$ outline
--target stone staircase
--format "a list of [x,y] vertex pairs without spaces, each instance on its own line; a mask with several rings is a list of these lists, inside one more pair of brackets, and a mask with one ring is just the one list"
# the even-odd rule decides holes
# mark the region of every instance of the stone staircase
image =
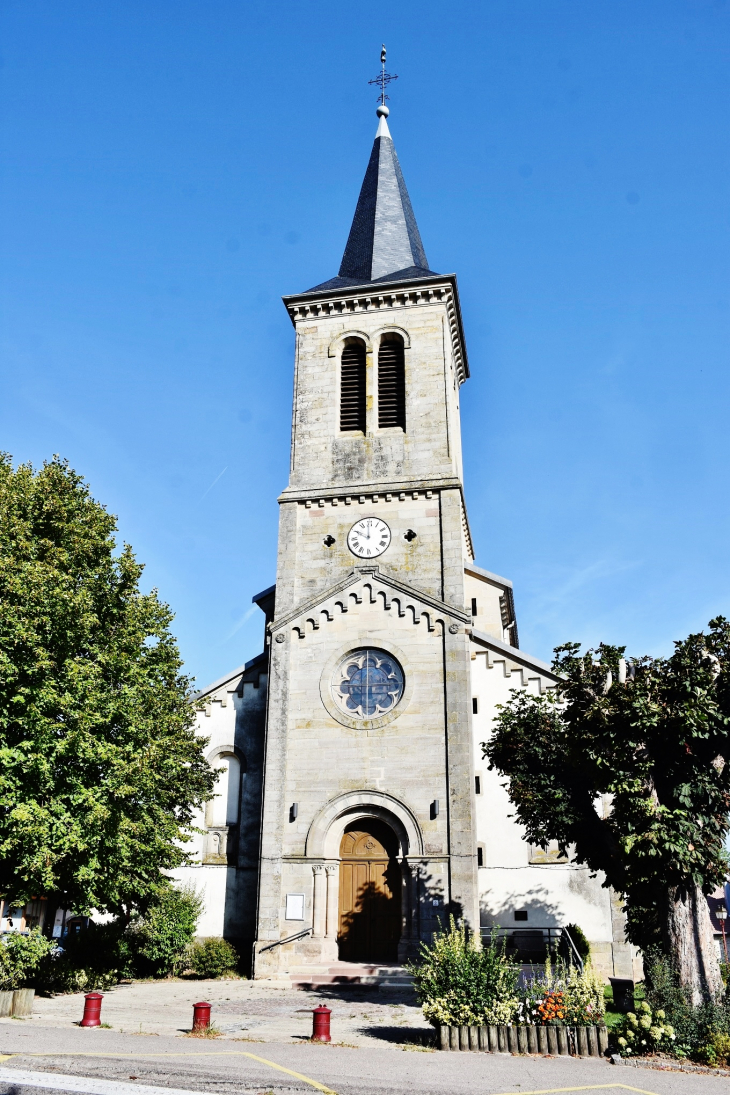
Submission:
[[372,987],[382,989],[404,990],[412,987],[412,978],[403,967],[396,964],[374,964],[350,962],[337,962],[329,966],[291,965],[288,969],[279,971],[277,982],[287,978],[292,987],[304,989],[313,989],[330,986],[337,987]]

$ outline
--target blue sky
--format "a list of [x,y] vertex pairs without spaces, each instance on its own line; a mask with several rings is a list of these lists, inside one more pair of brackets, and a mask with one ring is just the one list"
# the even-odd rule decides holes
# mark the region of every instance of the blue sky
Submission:
[[391,87],[391,128],[432,269],[458,273],[472,375],[462,394],[466,491],[479,564],[514,580],[522,647],[543,658],[562,640],[626,642],[631,653],[667,653],[673,641],[730,609],[728,473],[730,275],[730,2],[719,0],[495,0],[356,5],[327,2],[5,0],[0,6],[1,57],[0,447],[37,465],[57,451],[84,475],[146,567],[145,578],[170,603],[187,669],[202,685],[260,650],[262,618],[249,599],[275,579],[277,495],[287,482],[294,333],[280,299],[336,274],[376,127],[374,88],[381,40],[388,44],[388,67],[401,78]]

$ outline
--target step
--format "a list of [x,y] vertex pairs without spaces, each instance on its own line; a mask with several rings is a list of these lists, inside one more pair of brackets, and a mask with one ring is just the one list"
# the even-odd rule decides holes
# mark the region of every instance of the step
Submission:
[[325,969],[321,967],[290,967],[287,972],[291,979],[293,985],[301,988],[334,985],[345,987],[361,985],[382,988],[394,988],[398,989],[411,987],[413,982],[412,977],[402,966],[393,965],[340,962]]
[[396,964],[343,962],[325,964],[290,964],[285,968],[289,974],[309,973],[354,976],[399,976],[408,975],[405,967]]

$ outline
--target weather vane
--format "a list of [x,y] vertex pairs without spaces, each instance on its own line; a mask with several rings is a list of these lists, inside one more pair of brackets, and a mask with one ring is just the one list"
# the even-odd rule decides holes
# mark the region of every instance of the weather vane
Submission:
[[381,60],[382,70],[376,78],[368,82],[370,85],[375,84],[380,88],[380,107],[385,109],[387,114],[387,109],[385,105],[389,97],[386,93],[386,88],[391,81],[398,78],[397,74],[390,74],[385,71],[386,55],[386,48],[383,43],[380,60]]

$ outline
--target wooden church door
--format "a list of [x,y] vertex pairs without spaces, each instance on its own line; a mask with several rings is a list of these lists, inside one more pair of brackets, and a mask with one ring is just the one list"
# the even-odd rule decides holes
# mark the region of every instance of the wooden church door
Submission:
[[401,931],[401,870],[396,858],[397,843],[393,832],[386,824],[373,819],[361,819],[348,827],[342,839],[340,850],[339,919],[339,955],[342,960],[366,962],[395,962]]

